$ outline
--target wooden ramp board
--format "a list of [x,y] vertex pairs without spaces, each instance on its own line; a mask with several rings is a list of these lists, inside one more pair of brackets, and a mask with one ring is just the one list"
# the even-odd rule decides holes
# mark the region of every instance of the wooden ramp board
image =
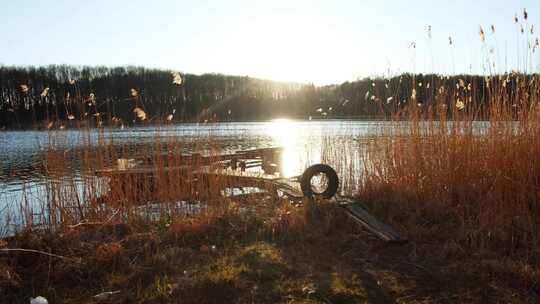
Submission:
[[340,205],[351,218],[364,227],[369,231],[382,240],[388,242],[405,242],[408,240],[403,237],[390,226],[380,221],[363,208],[360,203],[348,200],[338,201]]
[[304,195],[303,194],[300,190],[288,183],[284,181],[278,181],[280,182],[275,182],[276,186],[276,188],[280,191],[291,200],[296,201],[300,201],[304,199]]

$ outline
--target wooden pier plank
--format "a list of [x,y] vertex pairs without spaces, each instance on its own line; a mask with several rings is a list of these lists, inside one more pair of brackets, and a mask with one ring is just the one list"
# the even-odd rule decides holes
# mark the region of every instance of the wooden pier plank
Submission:
[[403,237],[396,231],[390,226],[382,222],[376,218],[363,208],[360,203],[350,200],[343,200],[339,201],[340,205],[350,217],[369,231],[382,240],[388,242],[405,242],[408,240]]

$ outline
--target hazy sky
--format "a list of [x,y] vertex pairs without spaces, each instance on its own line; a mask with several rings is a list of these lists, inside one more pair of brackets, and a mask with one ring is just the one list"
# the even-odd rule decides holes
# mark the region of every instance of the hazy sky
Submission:
[[[530,25],[540,25],[540,1],[461,1],[362,1],[358,0],[342,1],[258,1],[254,0],[208,1],[182,1],[58,0],[52,1],[0,0],[0,65],[37,65],[58,64],[93,65],[138,65],[179,70],[188,73],[214,72],[320,84],[335,83],[367,76],[394,74],[403,72],[468,73],[484,73],[488,56],[496,64],[495,71],[517,68],[519,59],[521,68],[537,68],[539,61],[534,53],[525,65],[527,55],[527,42],[537,36],[529,32]],[[513,17],[517,12],[521,24],[523,8],[527,8],[529,19],[524,26],[527,34],[519,35],[519,25],[514,24]],[[479,25],[485,28],[486,43],[480,43]],[[491,35],[490,24],[496,27],[496,35]],[[453,46],[448,45],[448,36],[452,36]],[[428,28],[431,24],[431,38],[428,37]],[[414,40],[416,48],[410,46]]]

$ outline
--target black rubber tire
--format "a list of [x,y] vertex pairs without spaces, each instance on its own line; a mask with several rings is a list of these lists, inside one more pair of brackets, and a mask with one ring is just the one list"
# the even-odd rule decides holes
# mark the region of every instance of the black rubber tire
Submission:
[[[316,194],[321,196],[327,199],[333,197],[337,192],[339,184],[339,180],[336,172],[331,166],[324,164],[316,164],[307,168],[303,173],[300,179],[300,183],[301,189],[305,197],[312,197]],[[321,193],[314,193],[311,185],[311,181],[312,177],[320,173],[324,173],[328,179],[328,185],[326,189]]]

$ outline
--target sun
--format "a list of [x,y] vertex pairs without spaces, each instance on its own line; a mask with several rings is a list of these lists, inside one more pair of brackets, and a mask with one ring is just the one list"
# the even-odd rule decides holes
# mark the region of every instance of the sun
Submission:
[[284,15],[264,16],[252,20],[249,26],[244,26],[238,29],[239,34],[230,39],[223,50],[226,54],[218,55],[222,58],[226,56],[227,69],[236,71],[240,74],[266,79],[304,83],[325,84],[335,83],[341,79],[350,79],[356,72],[349,62],[345,62],[344,56],[335,56],[336,51],[342,54],[352,51],[343,40],[332,29],[329,25],[324,24],[317,20],[303,16]]

